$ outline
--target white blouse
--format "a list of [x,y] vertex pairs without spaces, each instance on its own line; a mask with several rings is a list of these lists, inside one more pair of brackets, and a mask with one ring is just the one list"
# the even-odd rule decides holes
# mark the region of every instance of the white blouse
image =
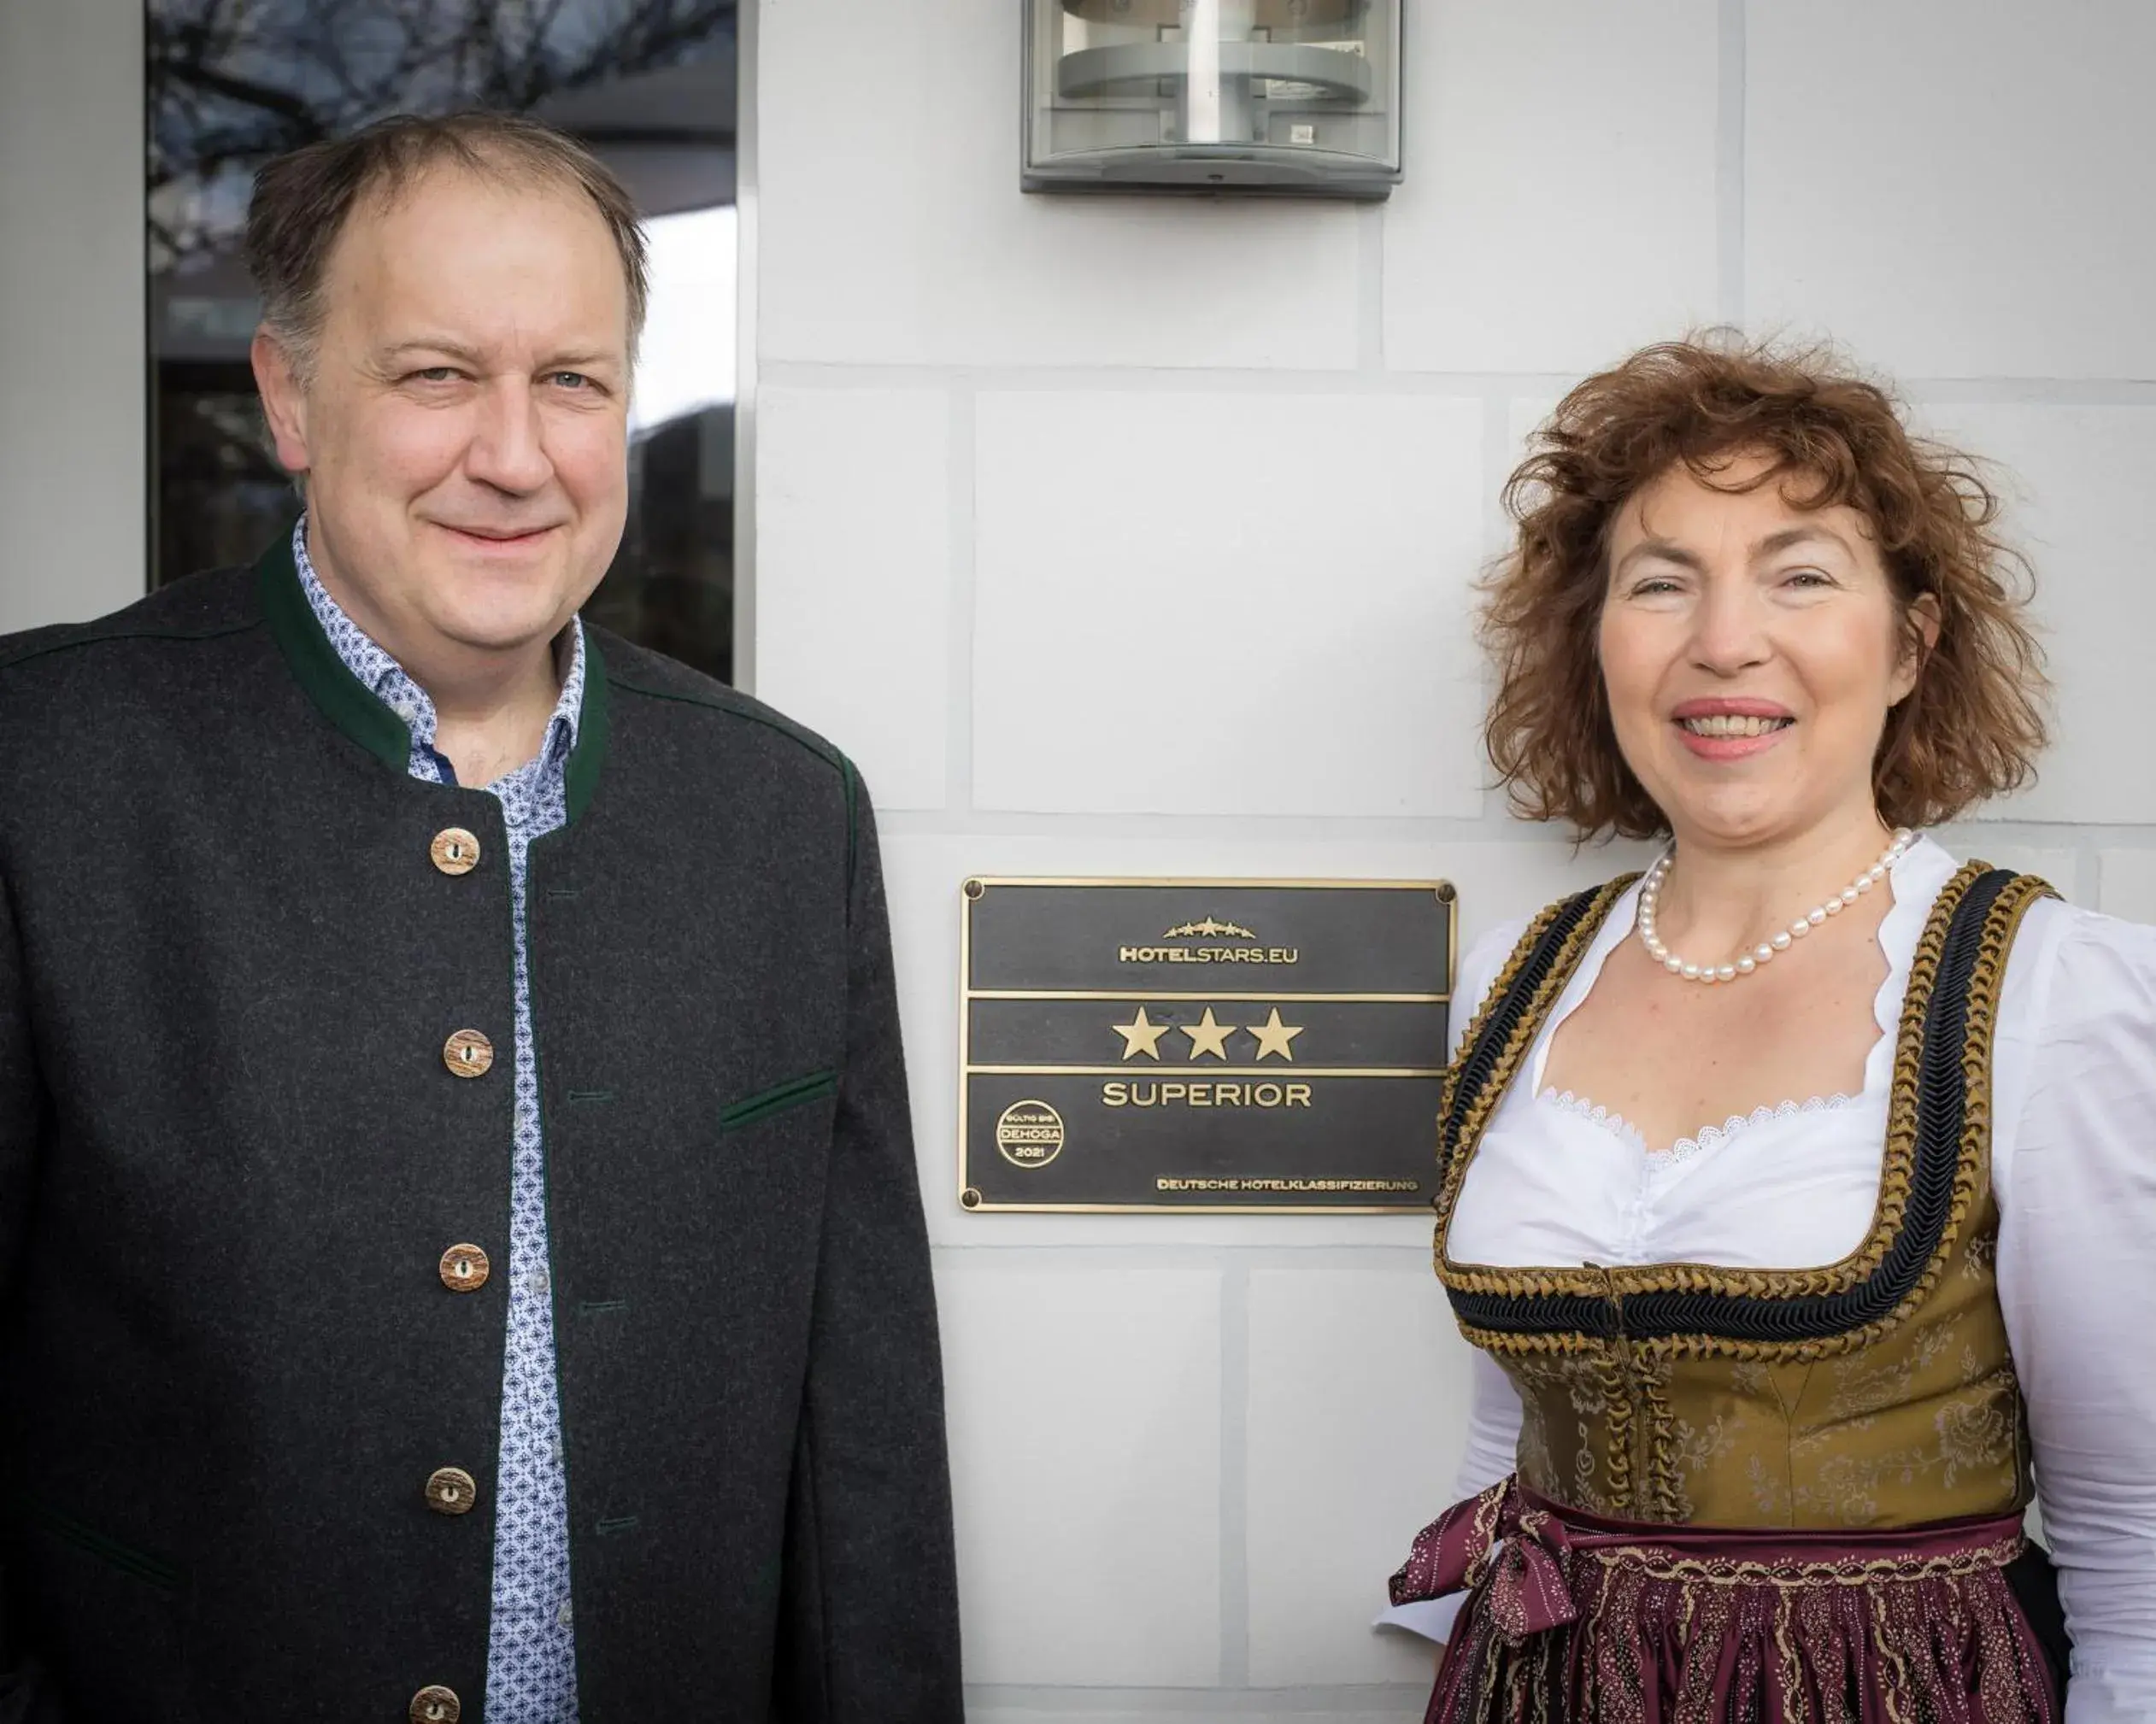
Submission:
[[[2028,912],[2008,961],[1994,1037],[1991,1176],[2001,1213],[1996,1278],[2017,1373],[2029,1406],[2040,1512],[2075,1647],[2066,1724],[2142,1724],[2156,1716],[2156,930],[2044,900]],[[1934,901],[1959,865],[1939,845],[1924,838],[1892,871],[1895,900],[1878,932],[1889,970],[1874,1003],[1879,1029],[1859,1094],[1786,1099],[1660,1147],[1588,1099],[1548,1089],[1542,1078],[1554,1029],[1588,996],[1610,952],[1633,930],[1636,888],[1616,904],[1487,1127],[1459,1197],[1448,1244],[1454,1261],[1505,1266],[1690,1261],[1727,1267],[1789,1268],[1830,1264],[1854,1250],[1873,1223],[1899,1017],[1911,963]],[[1477,1353],[1468,1451],[1447,1502],[1477,1492],[1513,1471],[1522,1409],[1502,1369]],[[1462,963],[1455,1002],[1479,1002],[1526,927],[1515,922],[1479,940]],[[1459,1598],[1388,1610],[1379,1620],[1442,1639],[1461,1602]]]

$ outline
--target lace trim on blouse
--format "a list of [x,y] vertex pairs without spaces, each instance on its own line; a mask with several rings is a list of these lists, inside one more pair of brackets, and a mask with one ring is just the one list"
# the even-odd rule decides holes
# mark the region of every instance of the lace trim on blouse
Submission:
[[1801,1102],[1792,1099],[1759,1107],[1748,1115],[1731,1115],[1719,1126],[1704,1127],[1696,1135],[1683,1137],[1662,1150],[1649,1148],[1638,1129],[1615,1112],[1569,1090],[1560,1091],[1553,1087],[1541,1092],[1538,1099],[1606,1129],[1661,1166],[1675,1165],[1729,1141],[1744,1130],[1780,1120],[1851,1106],[1863,1098],[1839,1092],[1830,1096],[1814,1096]]

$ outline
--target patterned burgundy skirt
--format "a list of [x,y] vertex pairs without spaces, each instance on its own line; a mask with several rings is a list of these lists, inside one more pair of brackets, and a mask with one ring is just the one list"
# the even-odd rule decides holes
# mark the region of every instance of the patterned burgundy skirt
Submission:
[[1452,1509],[1421,1534],[1390,1587],[1396,1604],[1472,1590],[1441,1664],[1425,1724],[2059,1724],[2062,1677],[2008,1576],[2028,1550],[2018,1516],[1876,1533],[1753,1532],[1602,1520],[1553,1504],[1510,1480]]

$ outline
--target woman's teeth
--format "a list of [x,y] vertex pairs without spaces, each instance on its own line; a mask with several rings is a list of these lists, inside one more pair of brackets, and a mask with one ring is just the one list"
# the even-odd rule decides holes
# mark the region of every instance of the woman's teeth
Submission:
[[1718,714],[1678,720],[1679,724],[1690,733],[1705,737],[1757,737],[1785,727],[1795,721],[1788,718],[1768,718],[1730,714]]

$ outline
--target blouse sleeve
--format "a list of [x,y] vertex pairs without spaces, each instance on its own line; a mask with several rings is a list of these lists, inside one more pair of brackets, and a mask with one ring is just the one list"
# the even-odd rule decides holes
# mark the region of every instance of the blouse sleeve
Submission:
[[2046,904],[2047,935],[2036,942],[2025,1012],[2014,1011],[2013,985],[2024,953],[2018,942],[2000,1016],[1994,1176],[2001,1210],[1998,1282],[2017,1370],[2029,1408],[2041,1525],[2055,1560],[2073,1655],[2065,1724],[2135,1724],[2156,1717],[2156,929]]
[[[1448,1498],[1430,1506],[1430,1520],[1451,1503],[1478,1493],[1513,1472],[1524,1412],[1509,1378],[1488,1354],[1473,1354],[1467,1445]],[[1476,1009],[1526,928],[1524,921],[1495,928],[1476,942],[1461,964],[1454,995],[1454,1058]],[[1439,1643],[1448,1639],[1465,1597],[1454,1597],[1385,1608],[1376,1620],[1381,1625],[1401,1628]]]
[[1466,1032],[1497,976],[1530,924],[1525,918],[1501,924],[1486,931],[1470,946],[1457,970],[1452,997],[1448,1031],[1453,1044],[1451,1058],[1457,1060]]

